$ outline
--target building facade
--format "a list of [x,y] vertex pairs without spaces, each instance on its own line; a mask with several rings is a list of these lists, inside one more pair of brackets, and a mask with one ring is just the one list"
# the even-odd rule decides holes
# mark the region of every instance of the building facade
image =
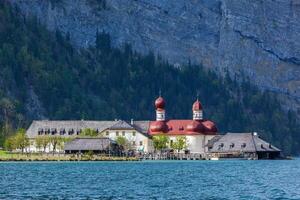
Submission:
[[[44,151],[44,148],[37,148],[36,142],[36,138],[46,136],[50,138],[57,136],[64,138],[74,139],[82,136],[82,132],[86,129],[90,129],[95,131],[99,136],[97,137],[105,137],[115,141],[119,136],[125,138],[131,145],[134,150],[146,152],[152,151],[153,147],[152,141],[148,137],[147,130],[143,128],[145,127],[150,123],[146,121],[130,122],[132,123],[121,120],[109,121],[91,121],[81,120],[75,121],[63,120],[59,121],[41,120],[33,121],[32,123],[26,132],[31,144],[27,151],[32,152]],[[45,152],[49,152],[53,151],[53,146],[50,142],[45,149]],[[65,149],[57,147],[55,152],[61,152]]]

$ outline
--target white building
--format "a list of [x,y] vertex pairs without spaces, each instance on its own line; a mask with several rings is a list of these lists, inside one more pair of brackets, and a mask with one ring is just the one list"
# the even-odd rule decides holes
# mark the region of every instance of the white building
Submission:
[[[149,138],[149,136],[147,133],[147,127],[149,123],[148,121],[141,121],[129,123],[122,120],[114,121],[87,121],[83,120],[77,121],[58,121],[41,120],[37,121],[33,121],[26,133],[31,143],[30,147],[26,150],[33,152],[43,151],[43,148],[39,149],[36,148],[35,139],[42,136],[50,136],[48,137],[58,136],[68,138],[74,138],[79,137],[82,132],[86,129],[90,129],[94,130],[102,137],[107,137],[114,140],[119,136],[125,137],[127,141],[131,143],[131,147],[136,150],[146,152],[152,151],[153,147],[152,142]],[[51,144],[47,144],[46,152],[50,152],[53,148]],[[58,152],[63,151],[63,148],[58,147],[56,151]]]

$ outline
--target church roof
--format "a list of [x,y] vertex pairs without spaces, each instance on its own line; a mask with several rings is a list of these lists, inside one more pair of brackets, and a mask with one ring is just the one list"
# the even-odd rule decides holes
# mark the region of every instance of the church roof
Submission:
[[[216,135],[217,131],[216,127],[215,127],[214,123],[208,120],[204,120],[197,122],[201,124],[202,129],[198,131],[191,131],[191,129],[189,129],[190,124],[191,126],[196,121],[192,120],[167,120],[165,121],[152,121],[150,122],[150,126],[149,133],[152,135],[164,133],[170,135],[203,135],[201,134],[210,135]],[[162,123],[164,123],[164,127],[160,130],[159,130],[161,126]]]

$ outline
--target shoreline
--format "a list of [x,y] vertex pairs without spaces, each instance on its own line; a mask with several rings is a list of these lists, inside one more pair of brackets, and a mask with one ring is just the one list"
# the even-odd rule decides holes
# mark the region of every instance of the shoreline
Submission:
[[[203,159],[176,158],[170,159],[172,158],[154,159],[145,159],[145,157],[133,156],[120,156],[101,154],[63,154],[41,153],[14,153],[2,151],[0,153],[0,163],[3,162],[81,162],[79,161],[87,162],[110,161],[167,161],[190,161],[209,160],[216,161],[221,160],[219,161],[226,160],[258,160],[256,159],[247,159],[238,157],[234,158],[229,158],[207,159],[209,158]],[[294,160],[295,157],[287,156],[285,157],[281,157],[278,159],[269,159],[272,160]],[[260,160],[265,160],[264,158]]]
[[54,162],[61,162],[68,161],[72,162],[85,161],[139,161],[140,159],[136,157],[126,157],[99,155],[76,155],[52,154],[25,154],[11,153],[8,153],[0,155],[0,163],[3,162],[36,162],[34,161],[41,162],[45,162],[49,161]]

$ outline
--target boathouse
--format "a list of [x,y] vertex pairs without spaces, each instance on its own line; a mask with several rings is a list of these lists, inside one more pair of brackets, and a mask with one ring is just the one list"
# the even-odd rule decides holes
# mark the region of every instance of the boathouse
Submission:
[[94,138],[90,137],[92,138],[77,138],[71,141],[65,143],[64,150],[65,154],[83,153],[92,152],[95,154],[102,154],[100,153],[109,154],[118,154],[119,152],[119,148],[116,142],[108,138]]

